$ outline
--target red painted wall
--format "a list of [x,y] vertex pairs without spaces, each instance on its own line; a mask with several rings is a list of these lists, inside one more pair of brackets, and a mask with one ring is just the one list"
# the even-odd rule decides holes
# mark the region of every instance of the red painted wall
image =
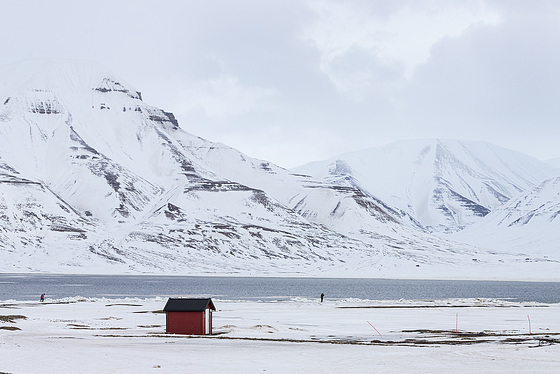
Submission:
[[204,335],[204,312],[166,312],[166,332],[171,333],[179,334],[198,335]]

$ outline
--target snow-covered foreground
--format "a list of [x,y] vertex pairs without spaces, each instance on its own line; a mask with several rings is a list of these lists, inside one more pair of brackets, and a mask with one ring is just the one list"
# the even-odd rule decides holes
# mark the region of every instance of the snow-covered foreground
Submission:
[[214,314],[214,335],[207,338],[165,334],[165,316],[161,311],[167,299],[88,299],[77,297],[68,299],[48,300],[44,303],[11,301],[0,302],[0,372],[21,373],[65,372],[98,373],[190,372],[239,373],[434,373],[438,372],[471,373],[491,373],[508,371],[512,373],[560,373],[560,304],[513,303],[487,299],[409,300],[387,301],[361,300],[324,300],[295,299],[285,302],[270,300],[251,302],[214,300],[218,310]]

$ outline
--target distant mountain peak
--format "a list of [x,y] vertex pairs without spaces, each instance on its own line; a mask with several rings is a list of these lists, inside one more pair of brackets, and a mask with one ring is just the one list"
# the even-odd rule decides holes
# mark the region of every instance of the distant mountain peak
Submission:
[[4,103],[12,96],[28,95],[33,92],[49,92],[54,93],[65,101],[71,101],[73,95],[82,96],[89,90],[96,90],[102,92],[121,92],[135,99],[141,100],[141,94],[127,83],[115,77],[113,73],[104,65],[96,62],[67,60],[28,60],[18,63],[0,67],[0,95]]
[[322,162],[314,162],[295,169],[296,172],[311,175],[321,180],[334,182],[342,176],[353,179],[355,185],[381,200],[409,214],[426,228],[441,231],[457,231],[473,223],[520,192],[539,182],[552,174],[552,168],[526,155],[499,147],[487,142],[465,141],[450,139],[426,139],[402,141],[380,147],[344,154]]
[[93,90],[98,91],[103,93],[112,92],[119,92],[127,94],[130,97],[134,99],[142,100],[141,93],[137,91],[133,92],[126,88],[120,83],[108,77],[104,77],[100,85],[99,84],[96,88],[92,88]]

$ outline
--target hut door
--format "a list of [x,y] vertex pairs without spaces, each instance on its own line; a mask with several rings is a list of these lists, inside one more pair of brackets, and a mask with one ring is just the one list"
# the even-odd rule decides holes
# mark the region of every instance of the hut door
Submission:
[[207,308],[204,313],[205,327],[204,334],[209,334],[210,332],[210,310]]

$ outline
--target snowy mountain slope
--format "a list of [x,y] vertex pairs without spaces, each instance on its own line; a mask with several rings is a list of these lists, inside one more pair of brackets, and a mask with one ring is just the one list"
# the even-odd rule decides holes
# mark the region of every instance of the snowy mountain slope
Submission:
[[485,251],[439,238],[411,228],[416,222],[403,210],[395,209],[360,187],[357,176],[328,181],[319,181],[309,176],[290,172],[264,161],[252,159],[229,147],[204,140],[182,130],[172,114],[144,103],[140,93],[97,64],[69,62],[41,62],[8,67],[9,74],[0,72],[0,133],[0,164],[4,182],[0,186],[2,215],[8,218],[0,220],[1,257],[0,271],[111,272],[134,272],[276,274],[433,277],[448,274],[484,274],[484,270],[505,260],[512,264],[518,264],[522,257]]
[[554,174],[555,170],[528,156],[486,143],[438,139],[432,140],[404,141],[377,148],[345,154],[323,162],[314,162],[294,169],[294,172],[308,174],[318,179],[332,183],[349,183],[407,213],[427,229],[439,231],[457,231],[475,222],[516,195]]
[[87,263],[91,266],[103,266],[106,262],[107,257],[102,248],[104,239],[102,232],[95,224],[54,193],[44,184],[21,178],[13,168],[6,172],[6,163],[1,165],[0,180],[0,255],[3,261],[2,271],[41,270],[49,267],[54,263],[58,268],[70,267],[80,264]]
[[[383,257],[379,264],[374,265],[383,267],[392,262],[391,257],[398,257],[403,263],[438,264],[462,263],[466,267],[472,264],[473,257],[481,257],[483,251],[410,229],[421,226],[404,212],[394,209],[383,202],[355,187],[356,183],[344,183],[332,184],[321,182],[307,175],[296,174],[265,161],[251,158],[225,145],[213,143],[179,132],[176,136],[186,152],[190,152],[193,158],[215,173],[240,182],[244,185],[263,190],[287,207],[311,221],[348,236],[379,250]],[[503,261],[504,256],[492,252],[485,261]],[[347,260],[352,257],[348,251],[343,255]],[[352,177],[346,177],[345,181],[352,181]]]
[[[380,201],[351,186],[338,185],[321,182],[306,175],[298,175],[271,163],[246,156],[236,150],[221,144],[211,143],[198,138],[180,139],[185,150],[196,150],[193,156],[206,167],[227,178],[264,191],[284,205],[313,222],[324,225],[334,230],[348,234],[359,230],[359,224],[380,230],[387,229],[387,225],[402,226],[399,214]],[[355,215],[354,220],[345,215]]]
[[547,180],[523,193],[489,214],[482,220],[454,236],[456,239],[482,247],[489,248],[503,252],[516,253],[529,253],[535,255],[546,256],[550,258],[560,258],[560,178],[556,177]]
[[[85,237],[85,226],[92,225],[83,218],[70,206],[54,194],[46,187],[40,183],[20,178],[14,175],[0,173],[0,216],[3,232],[8,237],[13,233],[24,232],[28,236],[27,241],[31,242],[33,237],[38,240],[43,240],[46,231],[57,233],[63,232],[68,233],[69,238],[79,239]],[[10,240],[13,247],[20,244]],[[6,246],[7,242],[3,241],[0,245]]]
[[435,264],[448,263],[449,255],[457,260],[463,255],[471,262],[473,248],[444,240],[418,230],[419,224],[404,212],[396,210],[374,197],[351,184],[340,183],[336,184],[321,182],[307,175],[296,174],[265,161],[250,158],[236,150],[221,144],[211,143],[198,138],[190,138],[180,139],[185,149],[193,151],[193,156],[207,167],[231,180],[235,179],[245,185],[262,190],[288,208],[311,222],[319,224],[329,229],[383,251],[385,257],[395,256],[418,263],[427,264],[431,262]]

